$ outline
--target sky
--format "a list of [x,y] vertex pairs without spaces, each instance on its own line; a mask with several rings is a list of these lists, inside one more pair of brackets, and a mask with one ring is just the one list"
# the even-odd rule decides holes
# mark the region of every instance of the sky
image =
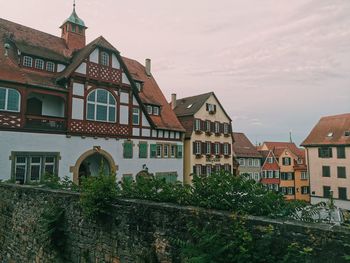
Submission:
[[[143,63],[146,58],[152,58],[152,73],[169,101],[171,93],[176,93],[178,98],[214,91],[226,111],[232,119],[234,131],[246,133],[254,144],[265,141],[287,141],[291,131],[293,141],[299,145],[322,116],[346,113],[350,113],[350,0],[344,0],[183,0],[76,0],[76,11],[88,26],[87,35],[88,42],[102,35],[120,51],[121,55],[135,59]],[[0,17],[55,35],[60,36],[59,27],[72,11],[72,0],[0,0]]]

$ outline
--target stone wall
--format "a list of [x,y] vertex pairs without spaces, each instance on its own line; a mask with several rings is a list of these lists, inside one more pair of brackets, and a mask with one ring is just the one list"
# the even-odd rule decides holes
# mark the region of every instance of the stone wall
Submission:
[[[52,190],[46,190],[29,186],[19,186],[0,184],[0,263],[11,262],[21,263],[32,262],[124,262],[180,262],[179,251],[172,245],[172,240],[179,235],[183,236],[187,234],[186,223],[192,220],[197,220],[204,222],[209,219],[217,221],[219,225],[228,226],[232,223],[230,213],[217,211],[137,200],[118,200],[115,205],[110,217],[102,222],[91,222],[84,219],[81,213],[78,194]],[[287,240],[294,239],[302,241],[311,234],[317,236],[326,235],[332,239],[332,259],[319,257],[315,262],[334,262],[340,259],[342,251],[333,250],[337,245],[350,240],[350,231],[342,227],[332,227],[328,225],[319,225],[267,219],[258,217],[248,217],[248,226],[253,229],[262,226],[273,225]],[[59,205],[65,209],[65,219],[62,223],[66,233],[66,240],[64,252],[60,253],[53,249],[48,248],[47,241],[43,240],[39,234],[40,219],[45,208]]]

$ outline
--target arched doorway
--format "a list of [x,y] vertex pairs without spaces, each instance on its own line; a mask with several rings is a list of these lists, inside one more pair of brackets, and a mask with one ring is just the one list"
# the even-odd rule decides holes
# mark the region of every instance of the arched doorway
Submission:
[[107,152],[97,147],[93,149],[86,152],[80,156],[75,165],[70,168],[71,172],[73,172],[73,181],[76,185],[81,183],[81,178],[85,176],[95,176],[99,175],[100,170],[102,170],[103,174],[109,175],[115,173],[118,167],[116,166],[112,156]]

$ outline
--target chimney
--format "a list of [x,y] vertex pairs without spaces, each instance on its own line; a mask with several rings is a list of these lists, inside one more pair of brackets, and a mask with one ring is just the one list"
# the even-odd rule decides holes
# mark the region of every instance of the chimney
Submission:
[[172,94],[171,95],[171,107],[173,111],[176,107],[176,94],[174,93]]
[[145,61],[145,68],[147,76],[151,76],[151,59],[147,58]]

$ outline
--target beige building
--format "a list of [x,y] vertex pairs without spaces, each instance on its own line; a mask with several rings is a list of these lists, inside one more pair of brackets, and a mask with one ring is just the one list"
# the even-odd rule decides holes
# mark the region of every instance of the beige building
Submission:
[[184,181],[191,184],[192,178],[191,174],[206,175],[219,171],[223,169],[232,172],[232,165],[233,161],[231,152],[233,139],[232,136],[231,119],[226,112],[213,92],[208,93],[176,100],[176,94],[172,95],[172,106],[178,118],[186,131],[184,146]]
[[262,157],[261,153],[259,153],[254,145],[249,140],[244,133],[232,132],[234,141],[233,146],[233,154],[239,164],[238,169],[238,173],[243,176],[244,174],[249,175],[249,178],[254,180],[258,182],[260,181],[261,163]]
[[350,113],[346,114],[324,117],[322,117],[302,144],[306,149],[306,155],[308,166],[308,171],[310,178],[311,203],[316,203],[329,200],[331,194],[335,201],[335,205],[341,208],[350,210],[350,202],[349,198],[350,184]]

